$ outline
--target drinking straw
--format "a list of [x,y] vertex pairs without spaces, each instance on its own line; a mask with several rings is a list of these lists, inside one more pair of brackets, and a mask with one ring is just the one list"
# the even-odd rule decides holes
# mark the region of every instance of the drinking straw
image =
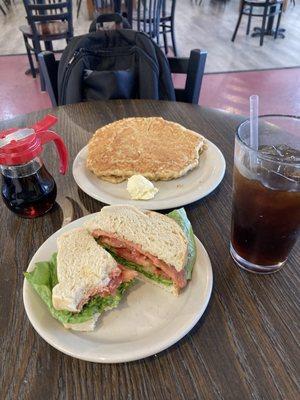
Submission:
[[251,95],[249,99],[250,101],[250,146],[253,150],[257,151],[258,149],[258,116],[259,96],[257,95]]

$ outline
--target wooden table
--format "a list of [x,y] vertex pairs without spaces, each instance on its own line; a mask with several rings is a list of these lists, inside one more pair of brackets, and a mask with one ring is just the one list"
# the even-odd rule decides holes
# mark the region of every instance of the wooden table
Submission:
[[[117,400],[164,399],[215,399],[271,399],[296,399],[299,394],[297,383],[299,376],[299,331],[296,324],[299,319],[297,311],[299,288],[299,245],[295,248],[286,266],[277,274],[266,276],[252,275],[237,268],[229,255],[229,248],[234,132],[241,118],[227,113],[186,104],[148,101],[112,101],[106,102],[83,103],[50,110],[60,118],[55,130],[63,136],[69,148],[71,162],[96,128],[120,118],[132,116],[161,116],[180,123],[203,134],[221,149],[226,159],[227,169],[223,182],[211,195],[185,208],[193,225],[195,233],[206,247],[211,259],[214,275],[214,286],[210,303],[202,319],[186,337],[166,351],[146,359],[126,364],[102,365],[77,360],[63,354],[51,347],[34,331],[25,314],[22,299],[23,274],[32,256],[42,243],[62,225],[64,217],[69,216],[66,197],[72,205],[74,219],[101,209],[102,205],[85,194],[77,187],[71,173],[71,164],[67,176],[59,176],[57,159],[52,145],[48,146],[45,158],[46,165],[55,177],[58,187],[58,204],[50,213],[36,220],[25,220],[14,215],[1,203],[0,207],[1,219],[1,273],[0,286],[1,304],[0,399],[85,399]],[[47,111],[40,111],[1,123],[0,128],[29,125],[45,115]]]

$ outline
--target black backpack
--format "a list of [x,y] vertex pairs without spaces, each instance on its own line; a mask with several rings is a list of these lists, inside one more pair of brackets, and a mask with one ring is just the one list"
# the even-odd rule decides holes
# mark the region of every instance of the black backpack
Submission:
[[100,14],[91,24],[89,28],[89,33],[99,31],[97,30],[105,29],[104,26],[105,23],[111,23],[115,24],[115,29],[131,29],[131,27],[126,17],[118,13],[114,13],[108,14],[104,13],[106,14]]
[[73,38],[64,51],[59,64],[58,75],[58,96],[59,104],[70,104],[88,100],[131,99],[175,100],[175,93],[168,61],[159,47],[144,33],[126,29],[108,31],[102,30]]

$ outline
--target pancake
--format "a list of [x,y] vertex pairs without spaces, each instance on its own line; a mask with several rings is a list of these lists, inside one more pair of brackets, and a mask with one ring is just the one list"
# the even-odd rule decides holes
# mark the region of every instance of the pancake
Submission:
[[206,148],[204,137],[193,131],[187,129],[179,124],[156,117],[145,118],[144,117],[122,119],[107,125],[97,130],[88,144],[87,168],[98,177],[106,181],[117,183],[121,182],[136,174],[140,174],[153,181],[162,180],[171,180],[182,176],[199,164],[199,155]]

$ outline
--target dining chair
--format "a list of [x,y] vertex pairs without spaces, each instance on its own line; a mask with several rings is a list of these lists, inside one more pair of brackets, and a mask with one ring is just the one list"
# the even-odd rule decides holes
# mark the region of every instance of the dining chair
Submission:
[[[251,22],[252,17],[262,17],[262,24],[260,29],[259,27],[260,45],[262,47],[266,28],[267,20],[270,18],[275,18],[276,14],[278,16],[274,36],[275,40],[277,38],[281,17],[283,10],[283,4],[284,0],[268,0],[264,1],[246,0],[242,0],[238,19],[231,41],[234,42],[237,33],[241,22],[242,16],[244,15],[248,16],[248,19],[246,32],[247,36],[250,32]],[[262,12],[257,12],[259,11],[255,9],[262,9]]]
[[[4,16],[6,16],[8,11],[10,11],[12,3],[11,0],[0,0],[0,9]],[[2,5],[1,3],[2,1]]]
[[109,23],[110,25],[109,29],[131,29],[131,27],[129,23],[125,17],[118,13],[111,13],[109,14],[102,14],[98,15],[98,17],[94,19],[89,28],[89,32],[95,32],[98,30],[105,30],[105,23]]
[[140,31],[146,32],[152,39],[156,39],[157,43],[159,43],[159,36],[163,34],[163,38],[165,53],[168,54],[169,49],[168,45],[167,34],[170,33],[172,42],[173,52],[175,56],[177,56],[177,52],[175,36],[175,18],[176,0],[137,0],[136,8],[136,12],[134,12],[134,0],[125,0],[126,11],[125,13],[126,17],[133,28],[135,28]]
[[0,9],[4,16],[5,15],[6,16],[7,15],[5,10],[0,3]]
[[204,50],[195,49],[191,50],[189,58],[168,57],[170,68],[171,73],[174,74],[186,75],[186,81],[184,89],[179,88],[175,88],[176,101],[194,104],[198,104],[202,85],[202,81],[204,74],[206,60],[207,56],[207,52]]
[[[162,10],[160,20],[160,28],[163,28],[160,32],[163,36],[165,52],[167,55],[168,53],[169,47],[168,49],[167,33],[171,33],[173,52],[176,58],[177,56],[177,52],[175,36],[175,18],[176,0],[171,0],[170,2],[166,0],[163,0]],[[168,9],[167,3],[170,4],[170,9]]]
[[[52,42],[58,40],[64,39],[68,42],[73,36],[72,7],[72,0],[42,0],[38,1],[34,0],[23,0],[27,17],[28,25],[22,25],[19,28],[22,33],[30,66],[30,72],[35,79],[37,70],[34,66],[32,54],[33,53],[38,63],[38,54],[42,51],[41,42],[44,42],[45,50],[53,51],[53,47]],[[43,89],[43,81],[41,76],[42,91]],[[33,41],[31,46],[29,40]]]
[[[207,51],[195,49],[191,51],[189,58],[180,58],[174,57],[168,58],[170,71],[173,74],[186,74],[186,80],[185,87],[179,89],[175,88],[176,101],[179,101],[194,104],[198,104],[199,100],[207,55]],[[48,93],[53,107],[61,105],[58,100],[58,86],[57,82],[59,62],[55,58],[53,52],[45,51],[38,54],[41,69],[45,80],[46,90]],[[159,47],[158,50],[163,53]]]
[[[93,0],[94,10],[97,11],[102,10],[100,11],[108,12],[112,12],[114,8],[114,0]],[[82,0],[76,0],[77,12],[77,19],[79,16],[80,10],[81,8]]]
[[162,12],[163,2],[165,0],[137,0],[136,9],[134,13],[133,7],[132,0],[127,1],[128,13],[127,12],[128,21],[131,22],[131,26],[138,31],[141,31],[147,34],[154,40],[159,44],[160,28],[160,20]]

